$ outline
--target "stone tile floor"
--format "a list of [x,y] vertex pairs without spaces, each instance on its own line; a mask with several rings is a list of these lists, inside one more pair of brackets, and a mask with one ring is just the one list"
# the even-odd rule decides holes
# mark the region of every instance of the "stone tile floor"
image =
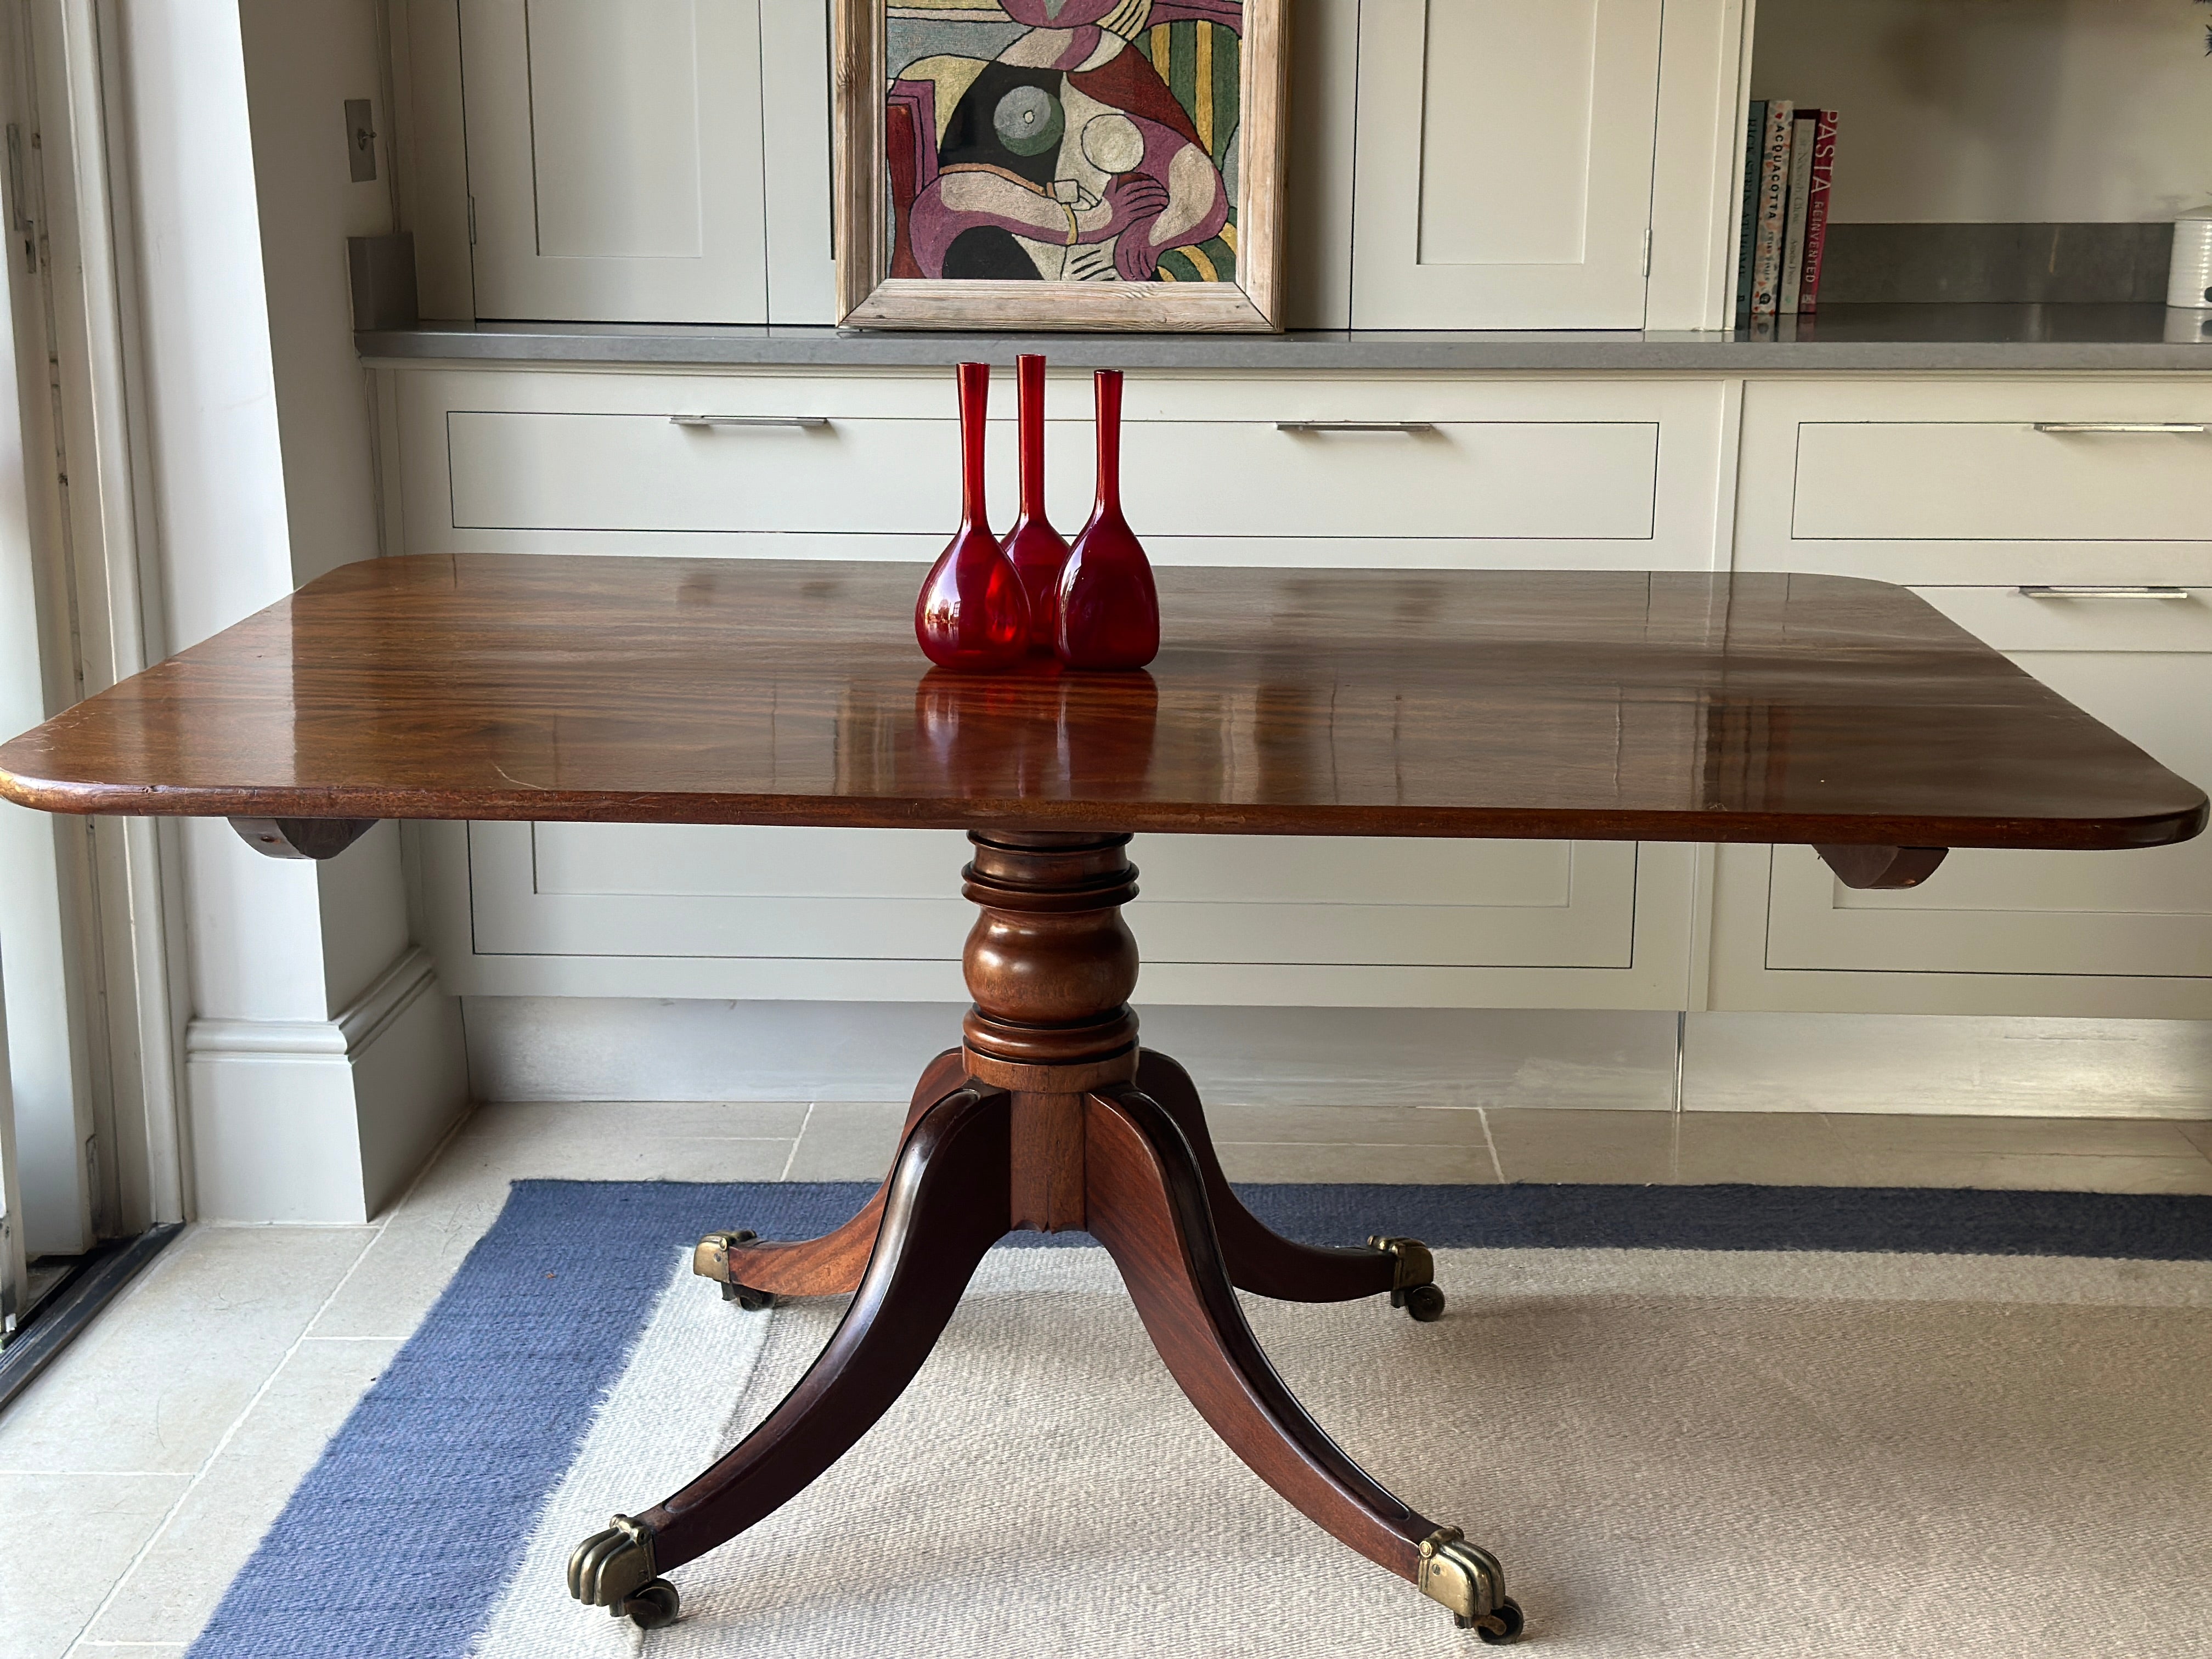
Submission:
[[[477,1109],[404,1199],[371,1225],[351,1227],[193,1226],[0,1419],[0,1659],[157,1659],[182,1654],[288,1493],[495,1217],[512,1179],[874,1180],[885,1171],[903,1109],[889,1103],[498,1104]],[[1252,1181],[1711,1182],[1962,1186],[2212,1194],[2212,1122],[1868,1115],[1227,1106],[1210,1114],[1231,1176]]]

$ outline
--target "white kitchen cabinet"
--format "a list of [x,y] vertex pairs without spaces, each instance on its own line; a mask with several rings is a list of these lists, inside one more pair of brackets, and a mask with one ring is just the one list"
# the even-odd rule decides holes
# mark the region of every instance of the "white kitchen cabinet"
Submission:
[[[1717,560],[1727,398],[1721,386],[1676,380],[1383,380],[1132,374],[1126,392],[1124,497],[1131,521],[1159,564],[1704,569]],[[408,550],[930,559],[957,519],[957,429],[945,373],[670,374],[421,369],[397,376],[402,502]],[[1055,520],[1071,532],[1088,515],[1094,483],[1090,377],[1070,374],[1048,381],[1048,496]],[[1009,518],[1014,423],[1003,403],[990,430],[996,523]]]
[[[1145,376],[1130,380],[1123,469],[1127,504],[1161,563],[1710,568],[1715,556],[1723,398],[1719,388],[1675,382],[1600,384]],[[671,375],[420,370],[399,375],[397,521],[410,550],[671,553],[925,559],[937,552],[956,514],[957,434],[943,374]],[[1142,998],[1155,1002],[1461,1006],[1677,1006],[1686,987],[1696,860],[1691,849],[1622,844],[1145,836],[1135,848],[1144,895],[1129,916],[1146,951]],[[964,843],[950,832],[487,823],[421,836],[440,970],[463,994],[958,1000],[957,955],[974,911],[957,893]],[[1087,376],[1066,376],[1048,386],[1052,503],[1062,524],[1079,524],[1091,493]],[[998,421],[995,478],[1011,476],[1012,421]],[[1363,432],[1338,424],[1410,419],[1422,430]],[[767,424],[699,425],[702,414]]]
[[[1711,568],[1718,546],[1725,391],[1691,382],[1135,375],[1128,382],[1123,473],[1128,512],[1162,564]],[[423,369],[397,374],[398,495],[386,505],[410,552],[526,551],[927,559],[939,550],[957,514],[957,443],[948,377],[939,371],[867,374],[570,373]],[[1693,849],[1627,844],[1146,836],[1135,846],[1144,895],[1129,915],[1146,952],[1141,998],[1156,1002],[1458,1006],[1679,1006],[1686,989],[1696,882]],[[947,832],[516,823],[426,830],[421,839],[441,975],[464,994],[958,1000],[957,951],[974,915],[956,886],[964,844]],[[1088,375],[1048,383],[1050,499],[1061,524],[1079,524],[1092,490]],[[998,420],[993,477],[1012,477],[1013,421]],[[1389,420],[1416,430],[1345,429]],[[767,424],[700,425],[701,415]]]
[[[1808,848],[1722,848],[1721,901],[1714,941],[1715,1006],[1906,1012],[2212,1017],[2212,839],[2118,853],[1955,848],[1923,886],[1896,892],[1845,889]],[[2191,781],[2212,780],[2212,590],[2184,589],[2185,599],[2154,598],[2119,586],[2100,597],[2041,598],[2009,587],[1926,588],[1920,594],[2042,681]]]
[[1745,391],[1735,536],[1737,568],[1849,574],[1911,585],[2212,582],[2212,524],[2200,505],[2212,495],[2212,388],[2202,377],[2174,374],[2122,379],[2057,377],[1937,381],[1869,379],[1752,381]]
[[[1134,420],[1124,428],[1123,468],[1144,483],[1142,513],[1176,539],[1364,535],[1415,540],[1648,542],[1653,536],[1660,428],[1655,421],[1451,421],[1384,434],[1284,432],[1273,422]],[[455,531],[927,535],[948,523],[945,488],[954,476],[958,427],[951,417],[796,416],[789,425],[726,424],[654,413],[449,411],[446,422]],[[1063,471],[1048,489],[1053,512],[1072,531],[1088,514],[1088,477]],[[1089,423],[1055,421],[1060,453],[1079,453]],[[1334,470],[1345,477],[1340,487],[1312,489]],[[1010,425],[994,434],[1010,450]]]
[[[2193,781],[2212,779],[2212,540],[2192,538],[2205,439],[2185,428],[2212,411],[2190,377],[1726,381],[1696,379],[1145,374],[1129,380],[1125,471],[1129,513],[1162,565],[1701,569],[1735,565],[1912,580],[1938,607]],[[1145,836],[1135,848],[1145,893],[1130,916],[1146,949],[1145,1001],[1291,1006],[1618,1007],[2212,1018],[2212,841],[2138,853],[1955,852],[1925,888],[1897,894],[1843,890],[1808,849],[1790,848],[1403,842]],[[955,423],[942,370],[596,371],[425,367],[390,373],[386,515],[410,550],[927,559],[957,514]],[[958,1000],[957,950],[972,915],[954,889],[960,838],[945,832],[501,824],[426,829],[420,839],[441,975],[465,994]],[[1048,480],[1055,516],[1078,523],[1091,490],[1087,375],[1048,382]],[[2187,586],[2185,600],[2027,599],[2021,585]],[[994,481],[1012,477],[1012,419],[994,422]],[[696,425],[702,414],[767,424]]]
[[[1684,850],[1618,843],[1146,835],[1133,843],[1141,895],[1127,915],[1145,951],[1143,997],[1148,1000],[1401,1006],[1673,1006],[1681,989],[1692,861]],[[422,839],[434,883],[446,894],[441,970],[457,988],[473,994],[654,994],[898,1000],[961,998],[958,953],[975,914],[957,889],[967,842],[957,831],[569,823],[482,823],[434,828]]]
[[[957,890],[967,841],[955,831],[757,827],[545,823],[476,825],[470,836],[476,946],[492,954],[549,951],[612,957],[667,955],[880,962],[954,962],[975,912]],[[1143,938],[1147,964],[1296,963],[1320,966],[1629,968],[1637,864],[1633,844],[1147,835],[1140,838]]]
[[1352,316],[1356,328],[1641,327],[1644,323],[1661,56],[1661,0],[1364,0],[1360,13],[1358,122],[1353,200]]
[[465,111],[476,315],[490,319],[742,323],[769,319],[759,0],[464,0],[460,6],[460,82]]
[[[1289,305],[1297,326],[1707,327],[1723,324],[1732,271],[1741,121],[1735,109],[1745,0],[1290,0],[1294,85]],[[493,319],[818,324],[833,318],[828,9],[791,0],[395,0],[402,180],[430,314]]]
[[[1755,382],[1746,387],[1735,527],[1737,568],[1829,572],[1908,583],[1948,616],[2192,781],[2212,783],[2212,540],[2194,503],[2212,483],[2211,405],[2202,380],[2179,376],[1929,380],[1875,378]],[[2201,1018],[2212,1014],[2212,840],[2133,852],[2060,853],[1955,849],[1924,886],[1893,893],[1845,890],[1808,848],[1722,847],[1717,854],[1711,1000],[1716,1009]],[[2066,586],[2110,591],[2072,599],[2020,591]],[[2172,584],[2187,598],[2150,597]]]

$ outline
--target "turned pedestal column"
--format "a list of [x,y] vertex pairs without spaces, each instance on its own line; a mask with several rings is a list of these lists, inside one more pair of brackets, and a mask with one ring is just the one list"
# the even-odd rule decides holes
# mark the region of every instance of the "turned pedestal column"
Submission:
[[1089,1091],[1131,1083],[1138,1073],[1137,1018],[1127,1004],[1139,975],[1139,948],[1119,908],[1136,896],[1135,868],[1128,862],[1127,835],[973,835],[974,857],[963,872],[963,895],[982,908],[963,950],[963,969],[974,1005],[963,1022],[963,1056],[969,1078],[1012,1095],[1011,1218],[1014,1227],[1051,1232],[1085,1227],[1084,1097]]

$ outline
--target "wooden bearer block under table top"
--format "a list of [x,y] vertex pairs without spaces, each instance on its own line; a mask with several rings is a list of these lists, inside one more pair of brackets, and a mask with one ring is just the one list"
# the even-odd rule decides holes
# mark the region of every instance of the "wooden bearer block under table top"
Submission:
[[836,1336],[791,1395],[726,1455],[679,1492],[583,1541],[568,1567],[570,1591],[650,1626],[675,1615],[678,1590],[660,1577],[763,1519],[850,1449],[919,1369],[985,1249],[1008,1230],[1085,1228],[1110,1252],[1168,1367],[1214,1430],[1280,1494],[1347,1546],[1414,1583],[1488,1640],[1511,1640],[1522,1625],[1495,1558],[1383,1490],[1311,1422],[1256,1346],[1234,1291],[1316,1301],[1385,1295],[1423,1320],[1443,1310],[1429,1251],[1408,1238],[1327,1250],[1278,1238],[1249,1213],[1223,1179],[1190,1079],[1136,1042],[1137,946],[1119,913],[1137,891],[1124,845],[1136,831],[1810,842],[1850,885],[1912,885],[1953,846],[2095,849],[2164,845],[2203,828],[2206,796],[1899,587],[1820,575],[1173,569],[1160,574],[1164,647],[1147,674],[959,677],[927,670],[910,633],[917,568],[888,565],[503,556],[415,556],[353,565],[0,748],[0,795],[52,811],[228,816],[264,851],[323,858],[380,817],[969,828],[975,849],[963,890],[981,908],[963,961],[973,999],[960,1043],[924,1070],[892,1176],[860,1215],[821,1241],[763,1243],[742,1229],[708,1236],[694,1263],[747,1308],[781,1294],[853,1294]]

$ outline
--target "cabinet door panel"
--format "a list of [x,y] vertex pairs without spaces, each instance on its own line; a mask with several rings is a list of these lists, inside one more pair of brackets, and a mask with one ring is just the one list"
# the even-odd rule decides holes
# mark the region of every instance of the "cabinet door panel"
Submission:
[[463,0],[462,70],[469,179],[476,235],[473,259],[477,314],[484,319],[756,323],[767,320],[757,0]]
[[[975,912],[956,888],[967,844],[957,832],[731,826],[478,823],[468,833],[475,950],[485,954],[780,958],[867,962],[956,960]],[[1146,836],[1134,844],[1142,897],[1127,914],[1149,962],[1186,963],[1627,968],[1633,942],[1638,849],[1632,844]]]
[[1661,0],[1369,0],[1362,6],[1354,204],[1353,325],[1366,327],[1636,327],[1643,324],[1659,70]]
[[[1842,888],[1808,848],[1775,849],[1766,959],[1767,967],[1991,975],[2212,977],[2212,837],[2176,846],[2127,852],[2059,853],[1956,849],[1925,886],[1897,893],[1857,892]],[[2011,653],[2024,669],[2136,742],[2171,769],[2201,783],[2212,778],[2212,653],[2042,650]]]

